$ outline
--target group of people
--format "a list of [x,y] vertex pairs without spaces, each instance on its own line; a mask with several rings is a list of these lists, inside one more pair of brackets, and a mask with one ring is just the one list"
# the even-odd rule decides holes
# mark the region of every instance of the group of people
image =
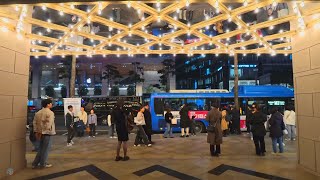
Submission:
[[[288,134],[287,140],[295,141],[295,114],[293,106],[288,106],[285,111],[283,116],[277,107],[273,107],[270,111],[271,115],[270,119],[268,121],[267,115],[261,111],[261,107],[257,104],[253,103],[251,107],[252,111],[248,112],[247,119],[246,119],[248,128],[251,132],[253,136],[253,140],[255,145],[255,149],[256,155],[261,156],[265,156],[266,151],[265,142],[265,137],[267,133],[265,123],[267,122],[270,132],[270,137],[272,141],[272,147],[273,151],[272,154],[283,153],[284,149],[283,143],[284,135]],[[221,149],[220,145],[222,144],[223,131],[225,131],[228,125],[226,120],[228,116],[226,110],[219,111],[219,105],[213,105],[211,110],[207,114],[206,120],[209,121],[209,125],[207,129],[208,133],[207,137],[207,141],[210,145],[210,152],[212,156],[219,156],[221,153]]]
[[[136,126],[137,130],[134,146],[141,146],[142,143],[147,147],[151,147],[153,143],[151,139],[152,135],[152,126],[151,115],[148,104],[141,106],[135,118],[132,112],[127,112],[124,107],[124,101],[119,100],[111,113],[111,118],[116,130],[118,142],[116,152],[116,161],[126,161],[130,159],[127,153],[127,143],[130,131]],[[56,134],[55,129],[54,114],[51,110],[52,106],[52,99],[46,99],[42,101],[42,109],[36,113],[32,125],[34,138],[39,142],[37,154],[32,164],[32,168],[43,168],[53,166],[47,162],[49,150],[51,145],[51,136]],[[238,114],[234,107],[232,107],[229,115],[228,109],[219,110],[219,104],[213,104],[206,117],[209,124],[207,128],[207,141],[210,145],[210,152],[212,156],[219,156],[221,152],[222,137],[227,134],[230,128],[229,123],[235,123]],[[288,133],[287,140],[295,141],[295,114],[293,106],[288,106],[283,116],[276,107],[271,109],[271,116],[268,122],[270,132],[270,136],[272,140],[273,153],[284,153],[283,143],[284,135]],[[248,112],[247,117],[248,127],[252,133],[256,151],[256,155],[261,156],[265,156],[266,151],[265,144],[265,136],[267,132],[265,125],[267,121],[267,115],[262,112],[259,104],[253,103],[251,107],[252,111]],[[68,106],[68,111],[65,116],[66,120],[66,126],[68,131],[67,142],[67,146],[71,146],[75,143],[72,140],[75,134],[76,122],[81,122],[90,128],[90,132],[89,137],[95,137],[95,128],[97,125],[97,117],[92,109],[89,115],[85,112],[83,106],[77,116],[74,115],[72,106]],[[181,120],[180,124],[181,128],[181,137],[188,137],[190,125],[194,117],[190,119],[188,113],[189,109],[186,103],[180,111]],[[165,120],[167,124],[167,128],[163,137],[173,137],[172,130],[172,122],[174,118],[169,109],[165,115]],[[119,155],[122,146],[124,156]],[[238,128],[233,129],[236,133]],[[82,132],[78,132],[81,137]]]
[[93,109],[90,110],[90,114],[89,115],[85,112],[84,107],[81,107],[80,111],[77,116],[74,115],[73,110],[73,106],[69,104],[68,109],[68,110],[65,116],[67,132],[68,132],[67,139],[67,146],[72,146],[74,143],[72,139],[73,139],[76,133],[76,131],[79,137],[83,137],[86,127],[89,128],[89,137],[95,137],[96,133],[97,119],[97,115],[95,114]]

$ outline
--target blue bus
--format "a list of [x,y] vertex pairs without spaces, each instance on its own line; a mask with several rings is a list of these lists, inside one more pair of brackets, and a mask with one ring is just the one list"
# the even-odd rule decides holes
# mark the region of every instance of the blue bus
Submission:
[[[208,123],[205,119],[207,113],[212,104],[217,103],[223,108],[234,103],[234,92],[223,91],[219,90],[178,90],[168,93],[152,93],[150,97],[150,106],[152,118],[152,128],[154,132],[160,132],[164,131],[166,127],[166,123],[164,119],[164,114],[169,107],[174,117],[178,119],[178,124],[173,129],[174,132],[180,132],[179,118],[180,120],[179,112],[183,104],[187,103],[189,107],[189,116],[195,116],[196,124],[196,132],[205,132],[208,125]],[[241,114],[240,121],[240,126],[242,131],[246,130],[245,120],[246,118],[246,111],[250,105],[255,102],[260,104],[264,113],[268,114],[270,107],[277,106],[282,111],[284,111],[286,105],[290,104],[294,105],[294,94],[293,90],[282,86],[239,86],[239,92],[240,114]]]

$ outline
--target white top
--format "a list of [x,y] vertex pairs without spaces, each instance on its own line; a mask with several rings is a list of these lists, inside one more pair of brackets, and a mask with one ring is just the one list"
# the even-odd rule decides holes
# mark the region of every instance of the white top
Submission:
[[284,113],[284,123],[287,125],[296,125],[296,116],[294,111],[292,111],[286,110]]
[[83,120],[83,121],[86,126],[87,122],[87,114],[84,110],[84,112],[79,111],[81,112],[78,112],[77,117],[78,115],[79,120]]
[[145,121],[144,114],[140,112],[138,112],[135,123],[137,124],[135,125],[146,125]]

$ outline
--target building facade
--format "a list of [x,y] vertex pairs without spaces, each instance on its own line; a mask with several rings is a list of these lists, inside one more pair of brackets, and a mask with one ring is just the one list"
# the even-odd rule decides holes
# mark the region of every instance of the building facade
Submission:
[[[191,57],[183,56],[181,55],[176,57],[176,73],[177,89],[224,89],[231,90],[234,86],[234,57],[226,55],[199,55]],[[239,85],[283,85],[289,87],[293,87],[292,74],[292,65],[291,56],[279,55],[275,56],[267,55],[245,55],[247,56],[239,55],[239,63],[238,67],[239,71]]]

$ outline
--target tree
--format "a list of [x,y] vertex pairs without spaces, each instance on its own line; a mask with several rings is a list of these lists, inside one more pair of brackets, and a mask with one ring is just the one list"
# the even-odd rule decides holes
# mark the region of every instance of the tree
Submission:
[[70,97],[75,97],[75,86],[76,70],[76,57],[74,54],[72,57],[71,71],[70,86]]
[[106,79],[107,81],[107,96],[109,93],[108,94],[109,89],[109,86],[112,86],[113,83],[116,83],[116,80],[120,78],[122,78],[122,75],[121,77],[120,73],[115,66],[109,64],[105,66],[105,70],[102,75],[102,79]]
[[61,97],[64,98],[68,97],[67,96],[67,90],[66,86],[62,86],[61,89],[60,94],[61,92]]
[[82,85],[80,87],[79,85],[78,92],[77,90],[78,94],[79,97],[86,96],[87,95],[89,91],[87,87],[88,86]]
[[119,96],[120,92],[119,87],[118,85],[113,85],[115,86],[112,86],[110,95],[113,96]]
[[168,93],[169,89],[168,79],[170,79],[170,74],[171,76],[175,74],[175,62],[171,59],[164,59],[166,60],[162,61],[163,69],[159,70],[158,69],[158,74],[163,74],[160,77],[159,83],[160,81],[161,85],[165,86],[166,93],[167,91]]
[[45,89],[45,95],[53,98],[54,96],[55,98],[55,94],[54,87],[50,85],[48,86],[46,86]]
[[94,89],[94,95],[101,95],[102,93],[102,91],[101,86],[95,86]]
[[130,72],[129,70],[129,75],[131,80],[134,84],[142,82],[144,82],[144,80],[141,76],[141,75],[136,72],[131,70]]
[[135,87],[133,85],[129,85],[127,89],[127,95],[130,96],[134,96],[135,94]]

